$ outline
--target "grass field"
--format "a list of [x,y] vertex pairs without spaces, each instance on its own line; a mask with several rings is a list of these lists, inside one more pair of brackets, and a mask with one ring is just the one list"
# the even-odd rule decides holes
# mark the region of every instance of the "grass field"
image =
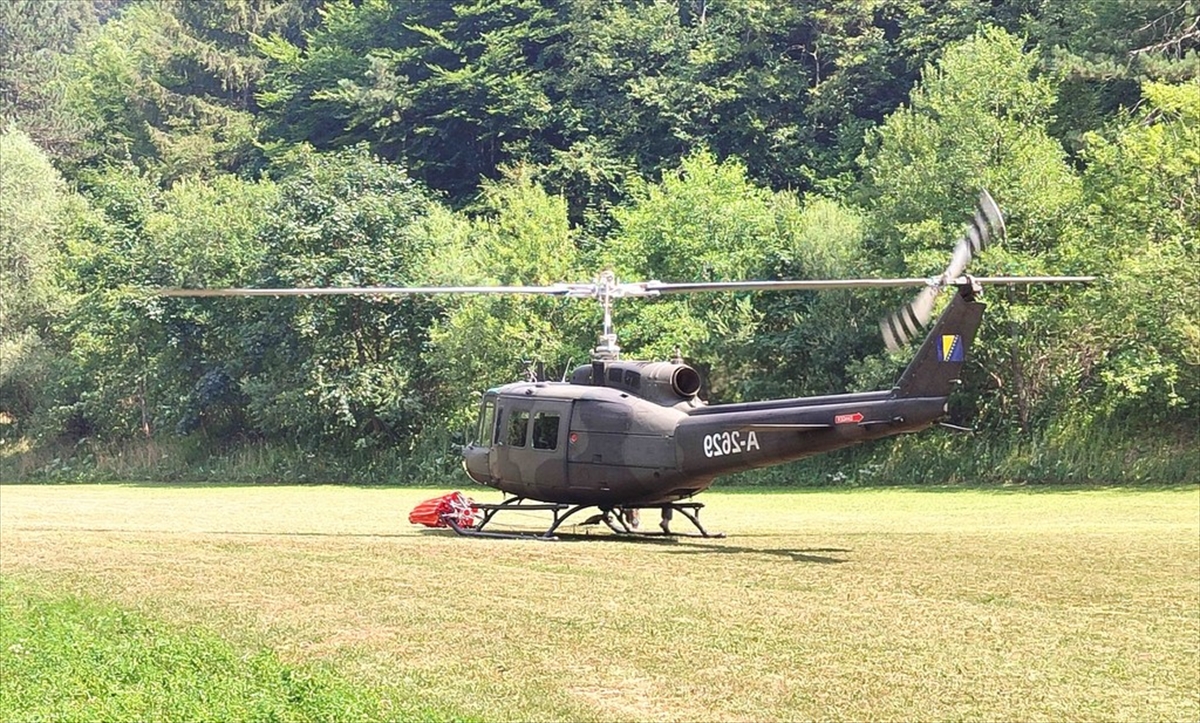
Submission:
[[[1200,720],[1200,490],[875,490],[705,494],[705,523],[730,534],[726,540],[623,541],[588,527],[557,543],[459,538],[408,526],[406,514],[430,490],[317,487],[100,486],[0,486],[0,573],[6,579],[3,668],[15,670],[39,633],[27,621],[63,613],[81,639],[90,619],[127,615],[141,632],[113,654],[143,661],[192,641],[210,641],[191,657],[260,662],[223,696],[265,696],[280,677],[316,682],[281,694],[296,707],[278,719],[328,718],[330,706],[304,707],[305,693],[354,698],[342,717],[469,718],[488,720]],[[170,692],[211,685],[201,662],[160,667]],[[29,683],[0,675],[5,719],[28,718]],[[55,695],[87,700],[88,692],[56,690],[51,676],[44,685]],[[171,709],[159,708],[129,718],[172,719]],[[88,647],[61,632],[60,651]],[[83,708],[76,718],[112,718]]]

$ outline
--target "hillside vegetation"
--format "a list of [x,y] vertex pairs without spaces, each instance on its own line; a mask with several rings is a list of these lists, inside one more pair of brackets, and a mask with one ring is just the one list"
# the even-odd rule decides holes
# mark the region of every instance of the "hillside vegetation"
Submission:
[[[977,428],[974,437],[935,432],[739,478],[743,483],[802,484],[942,481],[1194,482],[1200,456],[1200,9],[1196,0],[969,1],[843,0],[459,0],[424,4],[391,0],[11,0],[0,7],[0,478],[19,479],[135,478],[439,483],[452,478],[480,390],[521,377],[528,360],[540,360],[555,378],[589,356],[601,314],[592,303],[516,298],[174,299],[150,295],[158,287],[482,284],[584,282],[610,266],[621,279],[670,281],[932,275],[939,273],[981,187],[989,189],[1007,216],[1008,239],[973,262],[977,275],[1100,274],[1096,285],[995,289],[950,421]],[[710,296],[618,304],[616,323],[626,357],[667,358],[677,349],[706,376],[705,397],[718,402],[888,387],[910,352],[886,353],[875,322],[905,300],[904,294],[840,291]]]

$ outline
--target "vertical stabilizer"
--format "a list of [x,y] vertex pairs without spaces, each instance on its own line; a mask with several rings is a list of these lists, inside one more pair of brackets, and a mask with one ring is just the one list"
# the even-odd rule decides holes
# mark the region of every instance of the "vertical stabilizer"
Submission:
[[947,397],[961,378],[961,371],[981,322],[985,305],[976,299],[980,287],[968,280],[960,285],[950,304],[940,316],[920,347],[916,355],[896,384],[894,395],[901,397]]

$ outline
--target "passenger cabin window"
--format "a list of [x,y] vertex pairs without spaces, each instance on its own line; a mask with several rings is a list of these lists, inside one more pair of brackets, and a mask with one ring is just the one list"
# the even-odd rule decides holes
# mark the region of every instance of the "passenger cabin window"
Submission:
[[476,437],[476,444],[480,446],[488,446],[494,442],[493,430],[495,419],[495,399],[489,398],[484,401],[481,409]]
[[556,414],[550,414],[543,412],[539,412],[534,415],[533,426],[533,445],[534,449],[555,450],[557,447],[560,416]]
[[526,442],[526,435],[528,427],[529,417],[529,411],[512,411],[509,416],[508,432],[506,442],[509,445],[515,447],[524,447]]

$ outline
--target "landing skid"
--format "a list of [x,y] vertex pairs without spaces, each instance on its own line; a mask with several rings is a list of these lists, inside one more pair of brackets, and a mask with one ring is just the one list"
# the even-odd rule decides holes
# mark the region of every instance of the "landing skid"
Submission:
[[[691,537],[707,538],[725,538],[724,532],[709,532],[699,520],[700,510],[705,506],[701,503],[668,503],[634,508],[602,509],[601,521],[617,534],[643,536]],[[659,524],[660,531],[648,531],[632,525],[626,511],[646,510],[655,509],[661,512],[662,520]],[[692,523],[698,533],[684,533],[670,531],[670,521],[675,510],[679,512]]]
[[[497,504],[483,503],[473,503],[472,507],[480,514],[474,527],[465,527],[449,514],[442,519],[458,534],[470,537],[484,537],[497,539],[526,539],[557,540],[555,533],[567,520],[581,511],[598,506],[592,505],[570,505],[563,503],[549,503],[530,501],[523,497],[514,497]],[[602,521],[617,535],[638,536],[724,538],[724,533],[711,533],[703,526],[699,518],[700,510],[705,506],[701,503],[668,503],[635,507],[599,507],[601,513],[583,524]],[[499,513],[507,511],[550,511],[554,519],[545,532],[539,534],[492,532],[484,530]],[[630,519],[639,510],[659,510],[663,516],[659,531],[647,531],[639,529]],[[675,511],[679,512],[696,527],[697,533],[678,533],[670,530],[670,521]]]

